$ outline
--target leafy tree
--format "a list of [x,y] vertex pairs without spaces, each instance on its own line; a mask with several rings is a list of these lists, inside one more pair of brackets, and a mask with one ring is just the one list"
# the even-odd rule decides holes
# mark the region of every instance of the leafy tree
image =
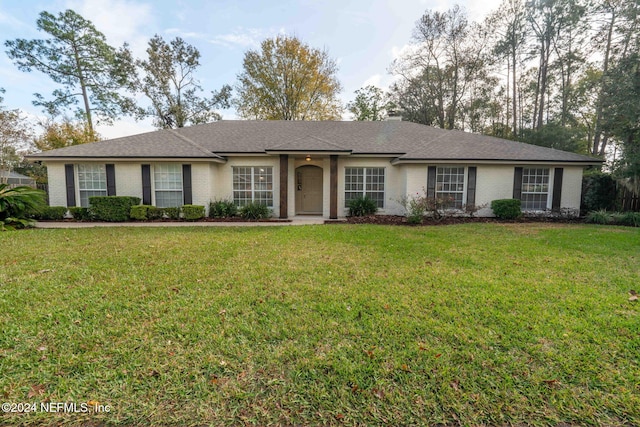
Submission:
[[295,37],[281,36],[272,39],[267,39],[262,42],[260,51],[250,50],[245,53],[243,64],[244,71],[238,76],[236,105],[239,115],[245,118],[269,120],[329,120],[341,118],[342,108],[337,96],[342,87],[336,77],[337,69],[336,62],[329,57],[328,53],[308,46]]
[[618,167],[618,172],[623,176],[633,179],[636,183],[640,184],[640,56],[640,49],[636,48],[633,52],[619,62],[611,73],[611,79],[606,88],[604,111],[605,120],[603,127],[605,131],[622,142],[622,159]]
[[382,89],[369,85],[355,91],[356,96],[354,100],[347,104],[347,108],[354,116],[354,120],[359,121],[379,121],[384,119],[389,109],[393,108],[393,104],[389,101],[388,97]]
[[[53,91],[51,100],[45,100],[41,94],[35,94],[34,105],[43,107],[48,113],[55,115],[70,108],[76,108],[76,113],[86,121],[89,129],[94,130],[94,115],[98,121],[110,123],[121,114],[131,112],[134,105],[132,100],[121,95],[118,91],[126,86],[128,70],[122,56],[126,46],[119,51],[107,44],[105,36],[95,28],[93,24],[72,10],[66,10],[57,16],[45,11],[41,12],[36,27],[50,36],[46,39],[36,39],[32,40],[20,39],[6,41],[7,53],[20,70],[29,72],[35,69],[47,75],[61,87]],[[78,107],[81,101],[82,107]]]
[[36,150],[43,151],[98,141],[102,138],[98,133],[90,129],[86,123],[82,122],[74,122],[66,117],[60,124],[51,120],[40,124],[43,129],[43,133],[33,139]]
[[139,112],[140,116],[150,116],[154,118],[154,125],[160,128],[179,128],[189,125],[205,123],[221,119],[215,108],[226,108],[230,106],[231,87],[225,84],[219,92],[213,92],[209,98],[200,96],[202,88],[195,76],[195,72],[199,66],[200,53],[197,49],[178,37],[168,43],[156,34],[149,42],[146,59],[135,62],[142,73],[142,77],[135,82],[135,87],[149,98],[152,105],[148,108]]
[[[0,170],[11,171],[20,161],[19,151],[25,148],[30,136],[30,127],[26,120],[17,109],[12,110],[6,109],[2,104],[4,98],[0,95]],[[4,89],[0,88],[0,94],[4,93]]]
[[534,129],[524,129],[522,135],[522,140],[527,143],[556,149],[584,154],[588,154],[588,142],[582,129],[566,127],[559,123],[553,122],[544,125],[540,128]]
[[[506,92],[511,105],[512,135],[518,135],[518,96],[517,98],[518,67],[522,62],[522,57],[527,37],[525,14],[525,6],[523,0],[503,0],[498,10],[489,16],[485,25],[497,33],[497,39],[493,47],[493,52],[503,58],[507,60],[507,67]],[[507,122],[509,122],[509,101],[507,104]],[[509,85],[511,85],[511,93],[509,93]]]
[[[426,123],[449,129],[454,129],[463,104],[463,100],[468,93],[471,82],[484,66],[483,58],[484,54],[482,47],[476,42],[483,39],[483,34],[469,24],[464,10],[457,5],[445,12],[427,11],[417,23],[414,33],[414,49],[412,53],[394,62],[392,72],[401,77],[405,82],[394,87],[399,90],[395,98],[402,98],[404,90],[409,89],[412,93],[418,90],[421,100],[431,99],[428,109],[422,108],[422,113],[429,112],[429,120],[434,112],[435,123]],[[398,99],[399,104],[404,104],[403,99]],[[407,116],[412,117],[412,113],[408,111]]]

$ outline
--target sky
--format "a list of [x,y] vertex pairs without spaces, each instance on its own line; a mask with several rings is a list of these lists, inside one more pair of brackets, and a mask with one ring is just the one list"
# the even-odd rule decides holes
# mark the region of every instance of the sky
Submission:
[[[178,36],[201,51],[201,63],[196,75],[206,92],[219,89],[225,84],[234,85],[242,68],[242,62],[245,52],[258,49],[261,41],[279,34],[294,35],[313,48],[325,49],[338,65],[337,76],[343,87],[340,97],[344,104],[353,99],[355,90],[370,84],[386,90],[394,78],[387,72],[391,63],[410,42],[416,21],[428,10],[445,11],[456,4],[451,0],[155,0],[0,0],[0,39],[2,46],[0,57],[0,86],[6,90],[4,104],[6,108],[22,110],[29,118],[45,117],[40,108],[32,105],[33,93],[41,93],[46,99],[57,86],[45,75],[37,71],[28,73],[18,70],[5,53],[4,41],[20,38],[28,39],[45,38],[47,34],[37,31],[36,21],[41,10],[56,14],[67,9],[72,9],[93,23],[106,37],[109,44],[118,47],[127,41],[136,57],[144,57],[149,39],[157,34],[168,41]],[[98,126],[98,131],[105,139],[125,136],[154,130],[150,120],[138,121],[124,117],[110,126]],[[480,20],[499,5],[500,0],[460,0],[456,3],[466,9],[470,20]],[[235,110],[220,110],[224,119],[237,119]],[[343,119],[348,120],[350,115],[346,112]]]

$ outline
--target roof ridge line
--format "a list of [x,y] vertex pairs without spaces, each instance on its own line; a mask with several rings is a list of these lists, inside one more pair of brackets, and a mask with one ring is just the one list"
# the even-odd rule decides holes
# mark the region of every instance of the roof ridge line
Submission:
[[320,141],[338,149],[343,150],[348,150],[348,148],[344,147],[326,139],[313,135],[309,134],[305,134],[305,135],[294,139],[287,142],[283,142],[271,148],[273,151],[281,147],[286,146],[286,144],[292,144],[297,142],[306,138],[311,138]]
[[201,151],[202,151],[211,157],[222,158],[222,157],[209,150],[206,149],[206,148],[187,137],[178,133],[175,129],[165,129],[180,139],[190,144]]

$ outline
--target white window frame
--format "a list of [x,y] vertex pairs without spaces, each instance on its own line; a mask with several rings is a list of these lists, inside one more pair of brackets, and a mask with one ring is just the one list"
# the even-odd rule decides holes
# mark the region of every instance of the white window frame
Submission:
[[[438,198],[443,195],[443,197],[448,197],[452,194],[457,194],[461,195],[460,202],[460,206],[446,207],[449,209],[462,210],[466,203],[467,177],[467,169],[465,166],[455,165],[442,165],[440,166],[436,166],[436,172],[435,195]],[[439,184],[446,185],[451,185],[451,181],[447,182],[439,181],[439,177],[449,176],[450,177],[455,175],[451,173],[452,168],[458,170],[462,169],[462,190],[451,190],[450,188],[447,190],[439,190]],[[459,173],[455,173],[456,177],[460,175]]]
[[[552,183],[551,180],[551,168],[547,167],[523,167],[522,171],[521,194],[521,198],[522,210],[530,212],[549,210],[549,204],[550,200],[549,196]],[[525,203],[535,203],[530,201],[525,201],[525,196],[535,196],[544,195],[545,197],[544,208],[536,207],[532,208],[525,206]],[[535,182],[531,182],[532,177],[536,182],[538,177],[542,178],[541,183]],[[525,178],[529,181],[525,185]],[[531,171],[535,171],[532,174]]]
[[[249,203],[260,203],[265,204],[268,208],[273,208],[274,200],[274,166],[243,166],[239,165],[232,167],[232,192],[234,204],[238,206],[243,206]],[[247,175],[246,170],[248,170],[250,176],[249,189],[236,187],[236,175],[240,169],[245,169],[243,175]],[[249,193],[251,198],[243,197],[236,197],[236,193]],[[266,197],[258,197],[260,193],[266,193]],[[260,182],[263,175],[265,178],[264,182]]]
[[[357,196],[355,197],[365,197],[372,193],[382,193],[382,199],[372,198],[376,203],[379,209],[383,210],[385,208],[387,175],[385,167],[369,166],[365,167],[355,166],[346,166],[344,169],[344,207],[348,209],[349,202],[354,199],[347,197],[347,194],[352,194]],[[347,187],[348,185],[353,184],[348,182],[347,177],[354,175],[346,173],[350,169],[362,170],[363,181],[361,190],[354,190]],[[382,171],[382,174],[375,175],[377,177],[382,176],[382,183],[379,182],[375,183],[371,182],[372,177],[375,176],[371,173],[374,169]],[[382,185],[382,190],[376,189],[377,190],[367,189],[367,184],[372,185]]]
[[[154,206],[162,208],[165,207],[181,207],[184,203],[184,180],[182,170],[182,164],[172,163],[158,163],[153,165],[152,178],[152,190]],[[158,188],[158,174],[167,173],[175,174],[171,171],[164,171],[161,169],[169,167],[177,167],[179,179],[179,188]],[[179,202],[177,205],[165,206],[163,202],[163,206],[158,205],[158,193],[177,193],[180,192]],[[168,181],[171,182],[178,182],[176,181]]]
[[[92,163],[82,163],[76,165],[76,179],[78,191],[78,200],[81,207],[89,207],[89,198],[93,196],[108,196],[107,187],[106,168],[106,164]],[[86,179],[88,175],[92,175],[90,179]],[[95,179],[97,174],[99,179]]]

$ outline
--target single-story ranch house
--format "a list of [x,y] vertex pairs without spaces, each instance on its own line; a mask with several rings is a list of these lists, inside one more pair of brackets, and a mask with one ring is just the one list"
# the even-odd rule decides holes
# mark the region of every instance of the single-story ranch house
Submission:
[[601,164],[600,160],[577,154],[492,137],[436,128],[398,120],[374,122],[340,121],[223,121],[173,130],[169,129],[48,151],[30,156],[31,161],[43,161],[48,170],[50,204],[64,206],[88,206],[90,196],[101,195],[138,196],[144,204],[166,207],[188,204],[206,205],[213,200],[232,199],[238,206],[254,201],[264,203],[273,209],[274,216],[285,218],[306,214],[334,218],[345,216],[350,199],[367,196],[376,201],[380,214],[405,214],[400,199],[427,192],[428,197],[448,197],[458,209],[469,205],[484,206],[477,215],[491,216],[490,202],[494,199],[519,198],[525,211],[580,209],[582,170],[587,166]]

